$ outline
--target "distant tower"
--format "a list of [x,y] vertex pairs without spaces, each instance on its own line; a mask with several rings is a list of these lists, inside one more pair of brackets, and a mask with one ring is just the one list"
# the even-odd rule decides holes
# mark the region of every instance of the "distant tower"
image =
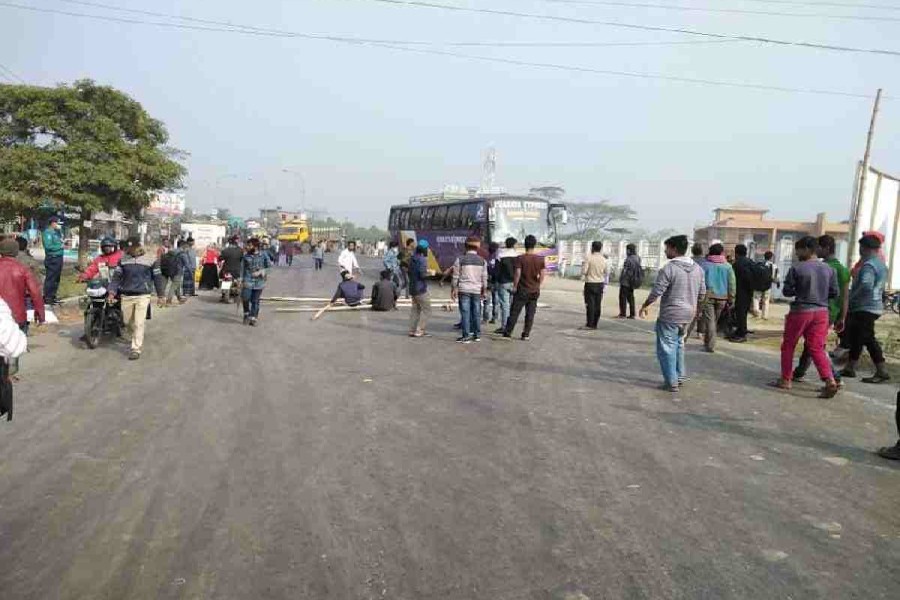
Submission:
[[484,193],[490,193],[495,190],[496,174],[496,150],[492,145],[487,148],[483,165],[483,171],[481,185],[481,191]]

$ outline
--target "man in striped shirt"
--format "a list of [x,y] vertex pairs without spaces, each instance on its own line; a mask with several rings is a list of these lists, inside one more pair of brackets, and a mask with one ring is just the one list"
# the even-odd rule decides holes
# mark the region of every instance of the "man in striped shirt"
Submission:
[[461,335],[456,342],[468,344],[474,341],[480,341],[481,309],[481,304],[486,294],[488,277],[486,261],[478,254],[480,239],[476,237],[469,237],[466,241],[466,253],[456,260],[453,267],[451,297],[459,302],[460,313],[462,321]]

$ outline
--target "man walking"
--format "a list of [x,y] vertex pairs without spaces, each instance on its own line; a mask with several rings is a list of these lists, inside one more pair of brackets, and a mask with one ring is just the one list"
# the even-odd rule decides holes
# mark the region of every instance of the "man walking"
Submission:
[[591,254],[585,258],[582,264],[581,274],[584,285],[583,293],[586,309],[586,324],[582,329],[597,330],[602,308],[602,301],[608,274],[608,263],[602,252],[602,241],[593,241],[591,245]]
[[877,237],[866,235],[859,240],[859,248],[862,264],[854,274],[846,310],[849,314],[846,319],[847,334],[850,346],[849,362],[840,375],[850,378],[857,377],[856,370],[864,346],[868,351],[875,366],[875,375],[861,380],[867,383],[882,383],[890,380],[881,346],[875,335],[875,323],[883,313],[883,294],[888,272],[885,263],[880,257],[881,242]]
[[132,334],[130,360],[138,360],[141,356],[145,330],[145,323],[150,307],[152,294],[155,290],[158,300],[162,303],[163,285],[159,262],[152,257],[146,255],[139,239],[132,239],[125,255],[114,270],[109,288],[109,302],[114,302],[117,294],[121,295],[121,307],[126,327],[130,326]]
[[835,273],[829,265],[818,261],[816,256],[817,239],[807,235],[796,242],[795,253],[799,262],[790,269],[786,278],[783,292],[786,297],[795,297],[786,318],[781,351],[781,377],[771,385],[789,391],[792,387],[794,353],[800,337],[804,338],[806,352],[810,354],[820,376],[826,385],[819,395],[823,398],[831,398],[837,393],[838,388],[825,348],[829,325],[829,300],[839,296],[839,290]]
[[247,248],[242,260],[242,275],[241,296],[243,308],[243,324],[255,327],[259,316],[260,299],[266,284],[268,271],[273,265],[270,254],[262,246],[259,238],[252,238],[248,241]]
[[512,294],[516,268],[515,264],[518,255],[515,249],[517,242],[516,238],[508,237],[504,243],[504,248],[499,251],[497,257],[498,262],[495,283],[499,307],[500,327],[493,333],[502,335],[506,329],[506,325],[510,315]]
[[637,254],[635,245],[630,243],[626,247],[626,256],[620,276],[619,281],[619,313],[618,318],[622,319],[626,318],[626,304],[628,308],[627,318],[631,319],[635,319],[635,297],[634,292],[643,285],[643,278],[644,276],[640,258]]
[[61,234],[61,225],[57,216],[52,216],[42,235],[45,257],[44,261],[45,271],[43,298],[45,304],[58,304],[57,294],[63,266],[63,260],[64,246]]
[[525,254],[517,257],[515,263],[515,272],[513,284],[514,295],[511,311],[502,336],[507,339],[511,338],[522,309],[525,308],[525,322],[521,338],[524,342],[529,340],[543,283],[546,278],[546,269],[544,257],[537,255],[535,251],[537,241],[534,235],[527,235],[524,241]]
[[465,344],[480,341],[481,325],[481,303],[485,296],[487,287],[487,268],[486,261],[479,255],[480,239],[475,237],[470,237],[465,241],[466,253],[456,259],[453,269],[451,296],[454,300],[458,300],[462,324],[461,335],[456,341]]
[[[409,274],[411,261],[416,249],[415,240],[408,238],[404,247],[400,249],[398,255],[400,283],[400,287],[405,298],[409,298]],[[427,250],[427,241],[423,240],[426,244]],[[427,251],[426,256],[427,259]]]
[[735,246],[735,260],[733,266],[736,279],[736,293],[734,309],[735,323],[735,330],[729,341],[740,343],[746,342],[746,337],[748,333],[747,321],[754,295],[754,263],[747,257],[748,249],[743,243]]
[[412,298],[410,317],[409,337],[418,338],[431,336],[426,331],[427,322],[431,315],[431,302],[427,284],[428,271],[427,267],[428,245],[427,240],[420,240],[414,254],[410,260],[408,272],[409,292]]
[[[834,271],[839,292],[838,296],[829,299],[828,309],[829,315],[829,325],[836,327],[841,318],[844,304],[847,298],[849,290],[850,272],[837,258],[835,254],[836,243],[833,237],[829,235],[823,235],[818,238],[817,255]],[[812,362],[812,355],[805,344],[798,365],[793,373],[793,381],[802,381]],[[832,360],[832,369],[837,385],[841,385],[840,374]]]
[[[768,321],[771,292],[771,288],[763,291],[758,292],[758,298],[755,298],[752,304],[751,311],[755,318],[761,318]],[[780,288],[779,271],[773,260],[775,254],[769,250],[764,253],[764,261],[763,266],[768,272],[773,285]]]
[[27,334],[29,325],[27,317],[26,299],[30,297],[34,308],[35,319],[39,324],[45,321],[45,308],[38,282],[30,270],[16,259],[19,251],[19,244],[14,238],[7,238],[0,241],[0,297],[8,306],[15,321],[21,330]]
[[724,255],[724,246],[720,243],[716,243],[710,246],[706,260],[700,265],[704,272],[704,282],[706,289],[706,297],[702,302],[700,322],[702,326],[705,350],[710,353],[714,352],[717,339],[717,330],[719,319],[728,306],[733,304],[736,293],[736,280],[733,268],[727,261]]
[[347,244],[347,246],[340,254],[338,260],[338,264],[340,272],[347,272],[352,275],[361,274],[362,272],[359,266],[355,252],[356,250],[356,243],[352,241]]
[[649,308],[657,299],[661,299],[659,315],[656,322],[657,354],[664,380],[663,389],[672,392],[678,392],[680,387],[687,379],[684,351],[685,330],[696,314],[699,301],[705,294],[704,278],[702,268],[684,254],[688,251],[688,239],[684,234],[668,238],[664,243],[666,256],[670,260],[658,273],[653,289],[640,310],[640,316],[645,319],[649,313]]

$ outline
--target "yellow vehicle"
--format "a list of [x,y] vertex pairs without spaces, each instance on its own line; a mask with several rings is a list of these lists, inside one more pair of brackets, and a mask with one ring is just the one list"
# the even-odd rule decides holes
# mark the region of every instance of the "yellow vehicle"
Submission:
[[281,242],[285,242],[304,243],[309,241],[309,230],[307,221],[303,218],[282,223],[278,230],[277,239]]

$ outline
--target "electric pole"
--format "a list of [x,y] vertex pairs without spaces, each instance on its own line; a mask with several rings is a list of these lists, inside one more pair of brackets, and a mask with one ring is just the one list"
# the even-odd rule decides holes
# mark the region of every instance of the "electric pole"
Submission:
[[869,168],[871,148],[878,113],[882,94],[882,90],[880,87],[877,91],[873,107],[863,160],[860,167],[860,171],[858,180],[859,185],[856,191],[851,220],[850,237],[848,247],[848,266],[853,263],[857,253],[856,244],[856,240],[860,233],[859,226],[859,218],[860,208],[864,199],[865,186]]

